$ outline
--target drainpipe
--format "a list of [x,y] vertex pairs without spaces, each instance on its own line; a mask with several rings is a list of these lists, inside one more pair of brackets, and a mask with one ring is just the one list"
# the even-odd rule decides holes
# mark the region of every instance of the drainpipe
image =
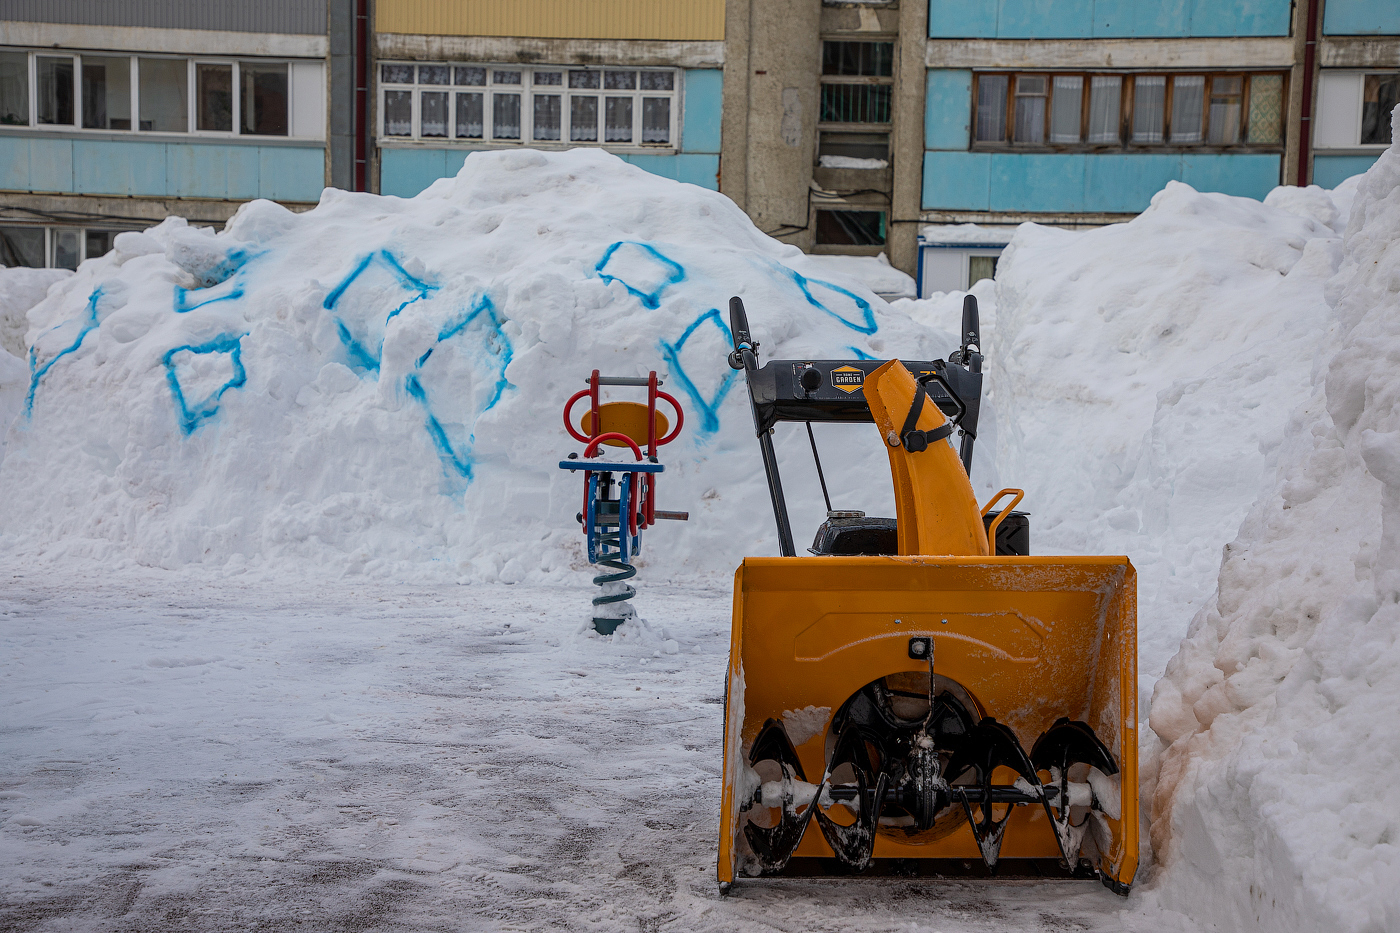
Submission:
[[354,191],[367,191],[368,174],[369,98],[368,94],[369,72],[369,0],[355,0],[355,27],[354,38],[355,60],[354,131]]
[[1316,69],[1316,55],[1318,28],[1322,7],[1322,0],[1309,0],[1307,11],[1307,26],[1302,81],[1299,148],[1296,185],[1300,187],[1308,186],[1310,178],[1312,139],[1312,119],[1314,107],[1314,77]]

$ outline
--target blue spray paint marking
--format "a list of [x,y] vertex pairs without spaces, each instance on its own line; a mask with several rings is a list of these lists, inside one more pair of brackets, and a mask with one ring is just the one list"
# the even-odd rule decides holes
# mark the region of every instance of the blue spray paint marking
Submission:
[[[385,266],[405,289],[415,294],[390,311],[385,318],[386,325],[407,306],[430,295],[438,290],[439,286],[427,283],[408,273],[396,258],[388,250],[382,249],[365,256],[340,284],[329,293],[323,302],[323,307],[335,314],[335,308],[352,284],[376,261]],[[336,322],[337,332],[352,361],[365,370],[378,371],[382,352],[382,337],[377,346],[370,348],[354,337],[346,323],[337,315]]]
[[679,382],[682,388],[692,401],[693,408],[701,414],[700,433],[706,435],[714,433],[720,426],[718,411],[739,373],[731,369],[725,364],[726,373],[712,398],[706,400],[678,359],[684,346],[702,324],[710,322],[718,328],[729,346],[733,347],[732,333],[717,309],[711,309],[689,325],[674,345],[663,340],[659,342],[659,348],[669,367],[671,373]]
[[863,360],[876,360],[877,358],[866,351],[854,346],[848,346],[847,349],[854,355],[856,359]]
[[[844,288],[825,281],[810,279],[791,269],[775,262],[774,266],[793,281],[810,304],[835,318],[846,326],[863,334],[873,334],[879,329],[871,305],[864,299]],[[821,302],[813,295],[812,286],[824,288],[848,297],[860,311],[862,319],[860,323],[853,322]]]
[[[684,268],[648,244],[630,241],[619,241],[610,245],[595,267],[595,271],[606,285],[616,280],[630,293],[638,298],[646,309],[654,310],[659,307],[662,293],[671,285],[677,284],[686,278]],[[643,252],[643,257],[653,269],[657,280],[648,290],[644,290],[647,283],[639,283],[635,286],[619,276],[603,271],[622,247],[631,247]]]
[[[246,381],[246,372],[241,360],[241,340],[247,333],[237,336],[227,335],[201,345],[187,345],[171,349],[162,356],[162,363],[166,369],[167,378],[176,406],[182,431],[187,437],[204,422],[210,419],[218,412],[222,395],[229,389],[242,387]],[[232,367],[232,377],[213,393],[192,408],[188,403],[180,383],[173,357],[182,352],[197,354],[224,353],[229,354]]]
[[[37,366],[37,346],[30,346],[28,357],[30,372],[30,381],[26,397],[25,412],[27,418],[32,417],[35,393],[40,382],[59,359],[75,351],[80,347],[88,333],[98,326],[97,306],[103,290],[100,286],[92,292],[88,301],[86,317],[82,319],[80,332],[71,344],[53,356],[41,367]],[[71,322],[65,322],[50,329],[49,333]]]
[[422,368],[438,346],[463,334],[474,322],[481,321],[483,325],[485,351],[494,359],[498,372],[492,394],[481,409],[471,414],[472,421],[496,406],[509,384],[504,374],[513,356],[512,346],[503,332],[493,304],[488,296],[482,295],[466,311],[461,318],[443,328],[439,333],[436,344],[423,353],[404,382],[407,392],[423,406],[426,415],[425,428],[434,444],[449,478],[453,475],[471,483],[473,470],[471,451],[475,438],[474,433],[469,435],[464,444],[454,444],[434,409],[428,391],[421,380]]
[[192,301],[187,297],[191,294],[200,294],[203,290],[191,290],[177,286],[174,292],[173,311],[178,314],[183,314],[191,311],[217,302],[237,300],[244,296],[244,289],[240,286],[235,287],[228,293],[205,299]]

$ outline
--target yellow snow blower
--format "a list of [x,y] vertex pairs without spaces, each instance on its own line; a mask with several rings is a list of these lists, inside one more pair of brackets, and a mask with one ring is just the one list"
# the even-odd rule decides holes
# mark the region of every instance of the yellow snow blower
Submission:
[[[726,709],[718,879],[725,893],[737,877],[854,872],[985,874],[1012,867],[1018,874],[1098,877],[1114,892],[1127,895],[1137,867],[1136,576],[1127,557],[1029,557],[1029,519],[1014,509],[1023,494],[1004,489],[979,509],[969,478],[982,381],[976,301],[970,295],[964,304],[962,346],[947,361],[773,360],[760,367],[743,304],[732,298],[733,367],[745,373],[778,530],[781,558],[746,558],[736,573]],[[896,504],[895,520],[831,509],[811,422],[873,422],[889,457]],[[796,556],[771,436],[777,422],[805,422],[829,515],[807,556]]]

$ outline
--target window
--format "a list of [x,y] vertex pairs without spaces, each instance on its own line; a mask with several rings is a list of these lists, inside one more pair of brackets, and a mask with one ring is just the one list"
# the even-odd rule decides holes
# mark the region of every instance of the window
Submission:
[[1360,142],[1364,145],[1380,144],[1389,145],[1392,141],[1391,113],[1400,100],[1400,74],[1367,74],[1363,80],[1362,109]]
[[82,261],[101,256],[111,249],[113,240],[124,229],[112,228],[87,228],[59,226],[17,225],[0,226],[0,267],[61,268],[75,270]]
[[824,41],[823,46],[820,111],[820,123],[889,124],[891,121],[893,42]]
[[69,57],[36,56],[36,77],[37,81],[36,106],[39,125],[72,125],[74,121],[73,59]]
[[0,51],[0,125],[19,125],[24,126],[29,124],[29,98],[28,55],[22,52]]
[[186,132],[188,128],[187,111],[187,95],[188,89],[187,62],[183,59],[164,59],[142,58],[138,60],[139,87],[140,130],[159,132]]
[[633,147],[672,146],[676,135],[676,73],[672,70],[572,68],[562,66],[424,65],[381,63],[379,70],[383,136],[389,138],[561,146],[582,144]]
[[111,57],[83,56],[82,61],[82,83],[83,127],[91,129],[118,130],[131,130],[131,61],[129,57]]
[[860,246],[877,246],[886,244],[885,213],[877,211],[839,211],[817,210],[815,236],[817,245]]
[[288,67],[285,63],[271,64],[256,64],[244,63],[240,65],[241,134],[288,136],[289,109],[288,102]]
[[[324,131],[324,74],[321,62],[209,61],[150,55],[76,54],[0,49],[0,126],[48,126],[108,132],[165,133],[219,133],[236,135],[321,137]],[[298,112],[293,121],[293,90],[297,90]]]
[[984,73],[977,76],[974,92],[975,114],[973,148],[1142,146],[1281,147],[1283,132],[1284,75],[1278,74],[1015,74]]

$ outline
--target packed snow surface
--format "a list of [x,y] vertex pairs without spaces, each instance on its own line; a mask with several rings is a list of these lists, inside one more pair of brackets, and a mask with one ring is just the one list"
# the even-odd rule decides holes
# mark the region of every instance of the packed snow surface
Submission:
[[[331,191],[306,215],[253,201],[218,236],[174,221],[126,235],[29,311],[25,361],[0,355],[0,396],[16,413],[0,466],[0,543],[13,567],[58,580],[73,567],[280,579],[307,591],[332,579],[415,609],[410,618],[465,618],[498,632],[515,594],[538,593],[543,626],[499,664],[447,644],[456,665],[401,661],[459,679],[492,666],[515,692],[471,709],[486,722],[430,739],[453,760],[508,745],[496,773],[503,782],[517,764],[542,788],[588,754],[536,760],[525,696],[576,658],[596,657],[609,671],[579,729],[605,733],[629,702],[612,698],[628,650],[664,663],[677,707],[698,709],[722,684],[725,576],[742,556],[776,551],[743,385],[728,367],[727,297],[743,296],[764,358],[943,357],[954,347],[962,294],[887,303],[855,277],[762,236],[724,196],[650,176],[599,151],[474,153],[459,174],[408,200]],[[1055,916],[1040,925],[1137,926],[1159,909],[1178,909],[1220,929],[1382,929],[1397,923],[1391,825],[1384,804],[1398,740],[1378,710],[1393,708],[1396,552],[1396,515],[1394,419],[1396,156],[1390,152],[1359,187],[1278,189],[1262,203],[1169,185],[1134,222],[1080,233],[1023,225],[1002,258],[996,282],[979,282],[988,383],[972,480],[983,501],[1004,483],[1025,488],[1035,553],[1128,553],[1138,567],[1142,706],[1195,616],[1190,636],[1159,687],[1152,724],[1168,749],[1159,766],[1148,735],[1144,771],[1161,871],[1142,875],[1127,918],[1112,899],[1085,920]],[[578,446],[564,432],[559,411],[594,368],[613,376],[657,372],[685,407],[686,430],[664,451],[659,507],[689,510],[692,520],[647,532],[636,621],[611,643],[579,635],[589,596],[578,526],[579,480],[555,465]],[[886,455],[868,425],[818,431],[833,506],[891,515]],[[34,742],[13,767],[36,774],[67,756],[43,750],[86,742],[34,692],[61,679],[55,659],[17,691]],[[210,628],[239,622],[197,608],[187,636],[215,646],[167,647],[136,665],[142,677],[242,663]],[[823,509],[804,431],[780,425],[775,437],[799,537],[815,529]],[[595,869],[530,868],[509,845],[482,876],[533,895],[590,881]],[[3,825],[15,864],[48,865],[44,816],[56,790]],[[609,832],[603,849],[621,853],[613,786],[585,775],[575,804]],[[710,762],[686,800],[712,821],[719,771],[717,715],[693,760]],[[406,582],[449,594],[453,583],[569,584],[565,589],[473,587],[452,616],[394,588]],[[55,603],[11,626],[15,648],[69,655],[43,640],[65,623]],[[698,878],[712,857],[714,825],[696,820],[694,850],[674,855]],[[272,633],[308,612],[296,599],[261,611],[255,630]],[[347,735],[325,756],[367,763],[396,760]],[[631,756],[659,735],[643,729],[598,752]],[[349,838],[321,833],[295,865],[322,851],[344,856]],[[293,780],[270,746],[249,754],[279,781]],[[79,849],[66,865],[78,888],[99,857]],[[552,808],[530,803],[531,838],[551,831]],[[686,929],[712,905],[664,907]],[[135,616],[102,638],[115,647],[142,629]],[[385,720],[396,728],[422,719],[417,699]],[[251,705],[248,675],[230,673],[225,690]],[[110,726],[116,748],[131,743],[140,719]],[[305,833],[291,824],[267,846],[281,854]],[[429,837],[394,832],[393,860]],[[702,588],[667,605],[665,578]],[[164,590],[176,615],[203,599]],[[205,712],[167,719],[189,736]],[[801,907],[780,924],[821,928]],[[379,810],[393,793],[386,784],[364,792]],[[198,806],[181,817],[186,833],[205,825]],[[459,800],[466,786],[448,782],[434,799]],[[73,623],[81,633],[101,627],[94,610]],[[154,753],[132,752],[132,768],[149,772]]]
[[808,259],[827,272],[849,277],[863,284],[877,295],[888,300],[896,298],[914,298],[917,294],[917,287],[913,277],[892,266],[884,252],[874,256],[855,256],[812,254]]

